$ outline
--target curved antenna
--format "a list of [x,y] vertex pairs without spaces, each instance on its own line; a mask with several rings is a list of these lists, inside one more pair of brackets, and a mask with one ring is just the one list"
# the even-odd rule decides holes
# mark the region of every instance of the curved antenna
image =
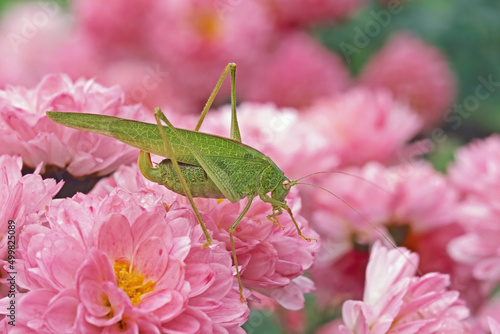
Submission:
[[[424,274],[419,270],[418,266],[415,266],[411,261],[408,256],[405,255],[398,247],[389,236],[384,233],[384,231],[379,228],[374,224],[367,219],[364,215],[357,210],[350,204],[346,201],[331,191],[321,186],[309,183],[299,182],[293,182],[296,184],[306,185],[321,189],[328,193],[332,195],[343,203],[355,212],[369,225],[376,231],[390,244],[409,262],[415,267],[417,273],[421,276]],[[320,173],[326,173],[324,172],[317,172]]]
[[[355,174],[347,173],[349,172],[337,171],[322,171],[318,172],[314,172],[297,179],[293,181],[293,184],[299,184],[298,181],[308,177],[320,174],[333,174],[333,173],[345,175],[353,177],[361,180],[388,194],[390,194],[390,192],[386,189],[375,183],[367,179]],[[312,184],[308,183],[301,183],[304,184],[316,186]]]

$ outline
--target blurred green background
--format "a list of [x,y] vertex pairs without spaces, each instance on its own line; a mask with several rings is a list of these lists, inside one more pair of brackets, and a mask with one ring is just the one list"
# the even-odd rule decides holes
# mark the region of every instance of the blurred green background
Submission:
[[[461,104],[468,96],[473,96],[480,82],[477,77],[489,78],[500,85],[500,0],[460,0],[450,1],[414,0],[404,2],[400,14],[390,16],[390,23],[377,34],[361,52],[352,55],[352,60],[348,65],[353,75],[357,74],[368,60],[384,43],[393,33],[403,30],[411,31],[442,51],[448,59],[457,79],[457,104]],[[500,132],[500,87],[497,87],[488,98],[480,102],[478,109],[470,114],[459,127],[452,128],[451,124],[442,123],[441,127],[446,131],[449,139],[437,147],[428,157],[439,170],[444,170],[453,157],[453,153],[456,148],[476,138],[483,138],[495,132]],[[352,44],[357,28],[363,29],[368,22],[373,21],[373,12],[378,12],[386,8],[378,2],[372,1],[347,21],[313,28],[309,28],[310,32],[326,46],[342,55],[340,44],[344,42]],[[282,333],[281,327],[275,320],[272,314],[256,310],[244,328],[250,333]],[[312,299],[308,296],[307,309],[308,332],[313,332],[318,325],[325,321],[314,309]],[[19,1],[7,0],[0,0],[0,12],[4,12],[8,5]],[[67,4],[66,0],[57,3]]]

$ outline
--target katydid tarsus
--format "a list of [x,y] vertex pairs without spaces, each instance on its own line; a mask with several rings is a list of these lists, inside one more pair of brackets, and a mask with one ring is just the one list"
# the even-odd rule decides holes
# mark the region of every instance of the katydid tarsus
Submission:
[[[236,64],[230,63],[226,67],[209,98],[193,131],[175,128],[159,108],[155,109],[156,124],[146,123],[102,115],[65,112],[47,111],[48,117],[55,122],[66,126],[85,131],[97,133],[113,137],[127,144],[140,149],[138,164],[142,173],[147,179],[165,186],[171,190],[187,197],[206,237],[205,247],[211,244],[211,238],[192,197],[225,198],[234,203],[246,198],[247,204],[229,229],[230,243],[239,286],[240,298],[244,301],[242,285],[233,238],[234,231],[249,209],[254,198],[258,196],[262,201],[272,204],[272,213],[266,217],[279,227],[277,218],[284,210],[288,212],[300,236],[307,241],[315,240],[303,235],[285,199],[293,185],[299,181],[290,181],[281,169],[266,155],[242,143],[237,118],[235,92],[235,82]],[[230,138],[226,138],[199,132],[202,123],[228,73],[231,77],[231,121]],[[153,168],[150,157],[151,153],[168,158]],[[167,126],[161,125],[162,120]]]

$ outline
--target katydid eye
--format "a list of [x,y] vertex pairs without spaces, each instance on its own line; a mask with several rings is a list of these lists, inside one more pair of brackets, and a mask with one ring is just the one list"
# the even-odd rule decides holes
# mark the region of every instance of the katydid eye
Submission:
[[289,189],[290,187],[290,182],[287,180],[282,182],[284,183],[282,184],[284,189]]

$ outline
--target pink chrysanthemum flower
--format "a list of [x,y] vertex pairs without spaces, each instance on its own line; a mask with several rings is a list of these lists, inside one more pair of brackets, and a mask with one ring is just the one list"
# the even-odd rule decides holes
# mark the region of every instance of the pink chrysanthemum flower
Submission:
[[[57,183],[52,179],[47,179],[43,180],[39,173],[40,166],[33,174],[29,174],[22,176],[21,171],[22,165],[22,161],[21,157],[12,157],[4,154],[0,159],[0,202],[2,205],[0,208],[0,264],[2,268],[0,278],[0,298],[6,297],[10,284],[5,280],[11,276],[7,272],[15,272],[19,265],[17,262],[17,244],[18,236],[26,225],[33,224],[40,224],[44,222],[43,215],[43,211],[46,206],[50,204],[52,199],[62,186],[62,182]],[[4,314],[3,310],[0,314]]]
[[[266,218],[271,212],[271,205],[256,198],[248,212],[238,226],[234,235],[236,254],[244,287],[270,297],[286,308],[294,310],[302,308],[304,304],[303,294],[314,290],[314,285],[311,280],[301,275],[312,266],[314,255],[320,246],[316,241],[308,242],[299,236],[293,222],[286,212],[278,217],[283,229],[274,225]],[[173,201],[180,203],[190,209],[187,199],[174,193],[159,185],[146,180],[140,173],[136,167],[131,167],[122,167],[110,177],[102,180],[97,184],[91,193],[105,194],[117,186],[132,191],[154,192],[161,195],[165,202],[169,203]],[[231,251],[228,230],[245,205],[246,199],[234,204],[226,200],[204,199],[195,199],[199,209],[212,219],[215,224],[207,224],[207,228],[213,231],[213,238],[225,243],[227,251]],[[317,234],[310,228],[306,220],[299,215],[301,205],[298,192],[292,189],[287,199],[289,205],[304,235],[311,238],[317,238]]]
[[[338,56],[325,48],[305,33],[289,33],[282,36],[276,36],[277,45],[272,45],[271,51],[260,57],[252,67],[252,73],[245,76],[244,80],[239,80],[238,92],[246,101],[265,102],[273,102],[280,106],[286,106],[298,108],[307,107],[319,98],[333,95],[342,91],[348,87],[350,79],[348,71]],[[245,75],[247,71],[243,67],[241,72]]]
[[25,315],[17,319],[16,329],[21,329],[26,333],[64,333],[71,332],[104,333],[128,330],[138,332],[229,333],[242,333],[240,326],[248,316],[247,303],[241,303],[232,270],[231,258],[224,244],[215,240],[210,248],[201,248],[205,241],[203,233],[191,212],[174,203],[168,209],[159,197],[150,192],[132,193],[117,189],[107,197],[80,195],[59,202],[48,209],[47,216],[50,228],[34,225],[28,226],[22,233],[18,251],[23,259],[22,280],[19,284],[28,292],[20,294],[19,306]]
[[460,297],[457,291],[447,290],[450,284],[449,276],[437,273],[430,273],[420,277],[415,276],[418,260],[418,255],[403,248],[389,249],[376,242],[372,249],[366,273],[366,280],[363,301],[348,300],[343,304],[342,315],[345,325],[339,326],[337,333],[344,334],[395,333],[466,333],[468,329],[464,321],[469,315],[469,311]]
[[422,116],[426,127],[430,127],[441,119],[455,98],[455,79],[444,56],[435,48],[424,43],[409,33],[400,33],[391,38],[383,49],[371,59],[364,69],[360,79],[361,83],[374,88],[382,88],[390,90],[398,100],[407,103]]
[[500,205],[498,199],[500,195],[500,161],[498,154],[500,147],[500,136],[494,135],[484,140],[478,140],[457,151],[456,160],[449,170],[449,175],[451,180],[461,193],[463,200],[460,210],[459,220],[466,231],[466,234],[455,239],[449,246],[450,254],[458,261],[472,265],[474,277],[484,282],[487,290],[494,288],[500,280],[500,246],[498,242],[500,235]]
[[407,142],[421,130],[422,121],[412,110],[397,102],[386,92],[358,88],[331,98],[320,100],[306,111],[305,121],[313,126],[329,140],[328,150],[324,154],[328,156],[337,156],[342,166],[348,166],[352,165],[359,166],[369,161],[392,162],[401,157]]
[[45,113],[48,110],[98,113],[132,119],[144,118],[145,112],[140,106],[128,106],[123,104],[123,93],[119,87],[104,87],[94,82],[81,79],[75,82],[65,75],[48,75],[33,89],[9,86],[0,91],[0,126],[2,133],[0,140],[0,151],[5,154],[20,154],[26,167],[33,168],[43,161],[48,166],[53,166],[60,169],[65,169],[72,175],[78,177],[94,174],[100,176],[108,174],[122,164],[130,163],[137,158],[137,150],[108,137],[67,128],[57,124],[48,119]]
[[[314,204],[310,212],[312,225],[322,237],[322,246],[311,274],[317,285],[320,298],[323,302],[331,302],[332,295],[355,296],[359,298],[363,283],[364,272],[367,259],[366,247],[376,240],[388,241],[383,235],[393,239],[393,243],[404,246],[419,253],[422,259],[420,269],[424,272],[436,271],[459,275],[457,264],[447,255],[446,244],[463,231],[456,221],[456,212],[458,205],[455,191],[449,185],[446,179],[426,164],[404,165],[387,168],[375,163],[371,163],[360,169],[348,169],[347,173],[357,175],[362,178],[347,175],[337,176],[321,175],[317,183],[333,192],[359,212],[357,212],[328,193],[320,191],[313,192],[311,196]],[[453,276],[454,284],[464,286],[470,277]]]

